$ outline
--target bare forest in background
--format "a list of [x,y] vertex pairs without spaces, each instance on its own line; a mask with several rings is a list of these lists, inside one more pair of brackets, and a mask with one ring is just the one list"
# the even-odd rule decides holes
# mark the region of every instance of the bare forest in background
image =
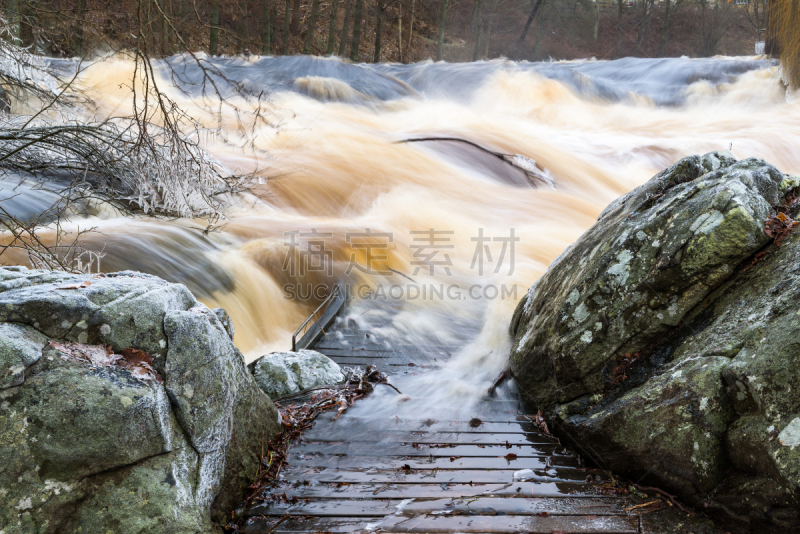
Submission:
[[738,55],[753,53],[756,40],[762,37],[767,21],[767,0],[758,0],[481,0],[4,0],[9,33],[32,52],[57,57],[75,57],[135,48],[146,51],[151,58],[188,51],[205,51],[211,54],[296,54],[335,55],[358,62],[413,62],[428,59],[442,59],[455,62],[502,57],[521,60],[638,57]]
[[773,0],[770,4],[768,35],[766,41],[768,52],[781,58],[784,80],[795,89],[800,88],[800,30],[800,0]]

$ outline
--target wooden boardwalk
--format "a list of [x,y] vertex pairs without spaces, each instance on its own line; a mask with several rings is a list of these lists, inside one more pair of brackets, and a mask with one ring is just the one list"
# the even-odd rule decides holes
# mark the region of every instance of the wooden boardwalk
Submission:
[[[290,452],[283,485],[274,492],[287,495],[291,502],[254,505],[246,511],[249,521],[240,531],[251,533],[325,532],[494,533],[641,533],[640,518],[625,511],[626,499],[602,494],[600,487],[605,481],[602,472],[584,467],[578,456],[539,432],[536,426],[522,415],[517,400],[485,398],[471,415],[476,419],[454,420],[433,401],[419,417],[374,415],[380,401],[371,396],[358,402],[336,421],[332,412],[324,413]],[[391,323],[372,322],[368,328],[341,318],[313,348],[344,366],[375,365],[392,379],[412,380],[446,359],[460,347],[428,346],[423,350],[416,344],[391,341],[374,334]]]

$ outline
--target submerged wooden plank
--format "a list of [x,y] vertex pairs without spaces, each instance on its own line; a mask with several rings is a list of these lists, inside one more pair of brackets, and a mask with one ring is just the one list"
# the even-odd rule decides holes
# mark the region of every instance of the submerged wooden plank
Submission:
[[377,346],[363,347],[353,346],[355,347],[337,348],[314,347],[314,349],[327,355],[334,356],[350,356],[355,355],[388,358],[394,358],[405,355],[411,355],[431,360],[444,358],[448,358],[452,355],[449,351],[442,349],[424,350],[414,347],[402,348],[404,347],[390,348],[382,348]]
[[584,483],[590,475],[595,482],[608,482],[603,479],[598,480],[593,477],[601,475],[591,475],[575,470],[514,470],[504,469],[450,470],[430,469],[366,470],[297,467],[284,471],[284,477],[287,482],[299,481],[317,483],[337,483],[341,482],[354,483],[430,484],[453,483],[512,483],[522,479],[541,483],[554,482]]
[[[501,458],[511,453],[515,454],[519,457],[545,457],[554,455],[565,456],[576,456],[570,453],[561,453],[563,448],[554,444],[526,445],[515,445],[510,448],[503,446],[481,445],[459,445],[440,447],[433,447],[429,445],[420,445],[415,447],[410,443],[405,444],[397,443],[382,443],[380,447],[380,452],[388,456],[430,457],[494,457]],[[291,450],[304,454],[312,454],[317,453],[355,456],[368,455],[374,455],[376,446],[372,443],[354,442],[346,442],[323,442],[305,443],[296,446]]]
[[374,482],[358,484],[342,483],[322,483],[305,486],[301,485],[291,488],[282,487],[280,492],[300,499],[311,498],[381,498],[392,499],[460,497],[472,497],[480,495],[531,497],[547,497],[566,496],[575,498],[580,497],[597,497],[597,493],[593,485],[567,482],[545,482],[541,483],[525,482],[509,484],[492,484],[488,483],[458,484],[447,483],[433,484],[403,484]]
[[567,532],[573,534],[638,534],[638,521],[637,517],[613,516],[509,516],[449,516],[435,517],[427,516],[409,517],[392,515],[382,519],[358,518],[305,518],[298,520],[287,519],[271,531],[277,519],[272,521],[258,521],[245,527],[240,531],[254,534],[259,533],[327,532],[336,533],[363,532],[373,532],[436,533],[458,532],[467,533],[508,533],[551,534],[555,532]]
[[451,456],[435,457],[425,456],[421,457],[387,456],[359,456],[308,454],[290,452],[288,461],[290,465],[313,467],[380,469],[399,469],[406,465],[416,469],[516,469],[543,469],[548,466],[563,469],[573,469],[587,471],[578,462],[577,457],[548,457],[544,456],[534,457],[513,456],[507,457],[467,457]]
[[390,499],[351,500],[332,499],[334,500],[322,500],[304,501],[295,504],[281,503],[264,503],[251,506],[243,511],[243,517],[249,517],[256,516],[281,517],[288,513],[292,515],[307,515],[329,517],[382,517],[397,512],[397,508],[404,500]]
[[427,432],[423,431],[413,432],[390,430],[375,430],[363,427],[358,430],[352,430],[344,426],[339,428],[314,427],[304,435],[304,442],[315,442],[346,441],[368,443],[382,443],[451,444],[459,445],[474,444],[507,446],[538,444],[553,445],[555,441],[538,433],[471,433],[449,432]]
[[456,513],[466,513],[484,515],[534,515],[538,514],[559,515],[627,515],[624,508],[628,502],[624,499],[616,497],[575,499],[560,497],[556,498],[542,497],[510,498],[480,497],[476,499],[444,499],[401,501],[406,503],[401,507],[400,515],[413,516],[433,513],[443,510]]
[[[378,357],[360,354],[336,355],[329,354],[324,351],[318,351],[327,356],[340,365],[356,365],[360,366],[373,365],[380,365],[396,367],[418,367],[422,369],[431,368],[431,369],[436,367],[426,360],[405,355],[394,358]],[[408,363],[413,363],[413,366],[409,366]],[[427,365],[427,367],[422,366]]]
[[[348,429],[368,428],[377,430],[384,429],[388,430],[458,432],[481,433],[540,433],[532,422],[510,420],[504,421],[481,420],[474,422],[467,420],[439,420],[434,418],[406,419],[408,418],[391,417],[380,419],[348,415],[345,419],[340,418],[335,421],[336,412],[324,412],[315,421],[315,427],[324,425],[331,428],[342,427],[345,421]],[[509,406],[503,402],[502,407]]]
[[288,513],[292,515],[306,515],[332,517],[383,517],[390,514],[409,516],[423,515],[443,511],[481,515],[534,515],[538,514],[559,515],[627,515],[624,510],[627,500],[619,498],[588,498],[582,499],[560,498],[513,498],[479,497],[466,499],[399,500],[393,499],[345,500],[340,499],[303,501],[295,504],[279,503],[268,503],[251,506],[243,512],[245,517],[264,515],[280,517]]
[[560,531],[573,534],[584,533],[602,534],[600,533],[633,534],[638,533],[638,520],[634,517],[592,515],[588,516],[549,516],[545,517],[535,516],[478,516],[444,516],[440,517],[422,516],[413,517],[391,516],[373,527],[388,532],[431,533],[441,532],[510,533],[526,532],[532,534],[544,533],[549,534]]

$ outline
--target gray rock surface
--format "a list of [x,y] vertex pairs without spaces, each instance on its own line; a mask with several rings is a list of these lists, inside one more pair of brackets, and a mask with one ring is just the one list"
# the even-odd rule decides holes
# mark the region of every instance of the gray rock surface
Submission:
[[[139,273],[119,273],[103,277],[0,268],[0,383],[0,532],[11,533],[214,533],[212,521],[222,523],[256,473],[263,444],[279,430],[277,413],[269,398],[258,389],[223,322],[227,315],[199,304],[183,286]],[[129,370],[112,365],[95,365],[74,360],[51,340],[110,345],[117,353],[131,347],[151,352],[162,381],[137,379]]]
[[[587,455],[614,471],[670,491],[742,531],[761,532],[799,530],[800,434],[800,233],[791,235],[780,248],[771,245],[763,224],[796,183],[763,161],[752,159],[737,162],[726,152],[685,158],[607,208],[591,229],[558,259],[520,302],[511,325],[514,338],[511,365],[528,405],[545,410],[556,433],[585,449]],[[754,254],[768,251],[756,264]]]
[[325,355],[312,350],[301,350],[296,352],[277,352],[266,355],[249,364],[251,370],[259,387],[272,398],[276,398],[318,386],[340,384],[344,382],[345,377],[339,365]]

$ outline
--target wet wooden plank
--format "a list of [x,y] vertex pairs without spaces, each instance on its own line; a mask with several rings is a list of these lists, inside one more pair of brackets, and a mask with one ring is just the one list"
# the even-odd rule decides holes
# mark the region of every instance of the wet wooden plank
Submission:
[[405,501],[396,499],[345,500],[340,499],[316,500],[302,501],[296,504],[281,503],[277,502],[256,504],[242,511],[244,517],[262,516],[273,517],[281,517],[287,513],[294,515],[308,515],[324,517],[382,517],[397,512],[397,507]]
[[[380,452],[388,456],[431,457],[494,457],[501,458],[512,452],[519,457],[547,457],[552,455],[567,456],[576,456],[570,452],[563,453],[563,447],[551,444],[529,445],[516,445],[509,448],[501,446],[457,445],[450,447],[432,447],[424,445],[413,447],[410,443],[406,444],[397,443],[393,444],[383,443],[380,447]],[[303,443],[294,447],[292,451],[307,454],[333,454],[354,456],[375,455],[375,445],[370,443],[352,442],[316,442],[314,443]]]
[[581,499],[559,498],[513,498],[479,497],[475,499],[436,499],[407,501],[394,499],[388,500],[373,499],[367,500],[316,500],[304,501],[296,504],[278,503],[265,503],[252,506],[243,512],[245,518],[258,515],[282,517],[287,512],[293,515],[306,515],[332,517],[383,517],[390,514],[409,516],[429,514],[439,511],[459,512],[481,515],[532,515],[545,513],[551,515],[627,515],[624,509],[627,500],[616,498],[589,498]]
[[357,347],[337,348],[332,348],[316,347],[313,349],[330,356],[346,356],[359,355],[384,358],[394,358],[404,355],[411,355],[431,360],[438,358],[447,357],[451,356],[451,353],[443,349],[429,350],[422,350],[410,347],[406,348],[398,347],[390,349],[380,347],[368,348]]
[[[390,516],[384,519],[354,518],[307,518],[299,521],[291,520],[285,521],[272,531],[276,534],[295,532],[325,532],[338,533],[361,532],[373,532],[379,529],[383,532],[428,533],[452,532],[473,533],[508,533],[551,534],[559,531],[574,534],[638,534],[638,521],[636,517],[612,516],[488,516],[476,515],[472,516],[433,517],[429,516],[410,517],[400,516]],[[240,531],[256,534],[269,532],[275,522],[262,520],[247,526]]]
[[331,359],[342,367],[360,367],[362,368],[371,365],[377,368],[380,372],[389,375],[404,371],[408,368],[402,365],[391,365],[383,363],[377,363],[373,361],[368,361],[364,359],[352,358],[345,359],[333,358]]
[[533,516],[479,516],[432,517],[428,516],[414,517],[392,516],[375,526],[387,532],[429,533],[443,532],[480,533],[512,533],[525,532],[531,534],[545,533],[550,534],[557,531],[568,532],[572,534],[587,533],[599,534],[603,533],[628,534],[638,533],[638,518],[619,516],[549,516],[545,517]]
[[624,509],[628,501],[617,497],[572,499],[573,498],[539,498],[535,497],[515,498],[480,497],[476,499],[450,499],[416,500],[408,502],[401,507],[400,515],[413,516],[432,513],[443,510],[454,512],[460,512],[484,515],[533,515],[545,513],[549,515],[627,515]]
[[516,469],[543,469],[547,466],[563,469],[574,469],[583,470],[576,457],[520,457],[509,459],[502,457],[426,457],[364,456],[346,456],[297,453],[291,450],[288,461],[290,465],[313,467],[352,468],[397,469],[407,465],[416,469]]
[[325,412],[316,419],[314,428],[321,427],[334,429],[346,426],[348,430],[355,430],[365,428],[377,430],[395,430],[441,432],[494,433],[540,433],[533,423],[522,421],[480,421],[480,424],[471,423],[467,420],[458,421],[446,420],[438,420],[433,418],[423,419],[402,419],[398,417],[392,417],[381,419],[354,416],[350,415],[344,419],[340,418],[334,421],[335,412]]
[[[358,483],[381,484],[385,483],[400,484],[430,484],[453,483],[463,484],[474,483],[516,483],[515,474],[522,470],[496,469],[461,470],[451,469],[443,470],[435,468],[430,469],[368,470],[302,467],[287,469],[283,474],[287,482],[336,483],[345,482],[353,484]],[[589,474],[576,470],[539,469],[537,470],[528,470],[523,475],[526,480],[544,483],[553,482],[584,483],[590,475],[596,482],[609,482],[598,474]],[[600,476],[601,480],[595,478]]]
[[[472,403],[468,406],[451,406],[443,405],[442,398],[419,396],[414,396],[412,400],[417,403],[424,404],[427,408],[421,415],[420,419],[424,420],[429,417],[434,420],[464,420],[469,421],[473,416],[488,421],[506,421],[515,420],[521,408],[520,402],[516,400],[500,399],[483,399]],[[347,413],[355,417],[364,418],[364,414],[371,414],[370,410],[364,407],[369,404],[365,402],[354,406],[356,410]],[[450,411],[459,411],[458,417],[448,416]],[[357,410],[364,410],[360,414]]]
[[555,442],[539,434],[502,434],[480,433],[460,433],[438,432],[424,433],[393,431],[371,431],[367,429],[350,433],[343,431],[337,432],[312,429],[304,435],[304,441],[311,442],[317,441],[321,442],[344,441],[371,443],[398,443],[464,445],[471,444],[494,445],[522,445],[539,444],[551,445]]
[[574,498],[585,497],[598,497],[594,485],[565,482],[526,482],[510,484],[453,484],[449,483],[433,484],[401,484],[376,482],[361,484],[337,483],[322,483],[305,486],[301,485],[291,488],[282,487],[280,492],[298,498],[381,498],[392,499],[462,497],[472,497],[482,495],[506,497],[510,496],[523,497],[551,497],[562,496]]
[[333,355],[329,354],[324,351],[318,351],[327,356],[340,365],[356,365],[361,366],[372,365],[376,365],[408,367],[408,363],[414,363],[414,367],[421,367],[426,365],[433,368],[428,361],[403,355],[395,358],[391,358],[367,356],[358,355],[358,352],[354,355]]

